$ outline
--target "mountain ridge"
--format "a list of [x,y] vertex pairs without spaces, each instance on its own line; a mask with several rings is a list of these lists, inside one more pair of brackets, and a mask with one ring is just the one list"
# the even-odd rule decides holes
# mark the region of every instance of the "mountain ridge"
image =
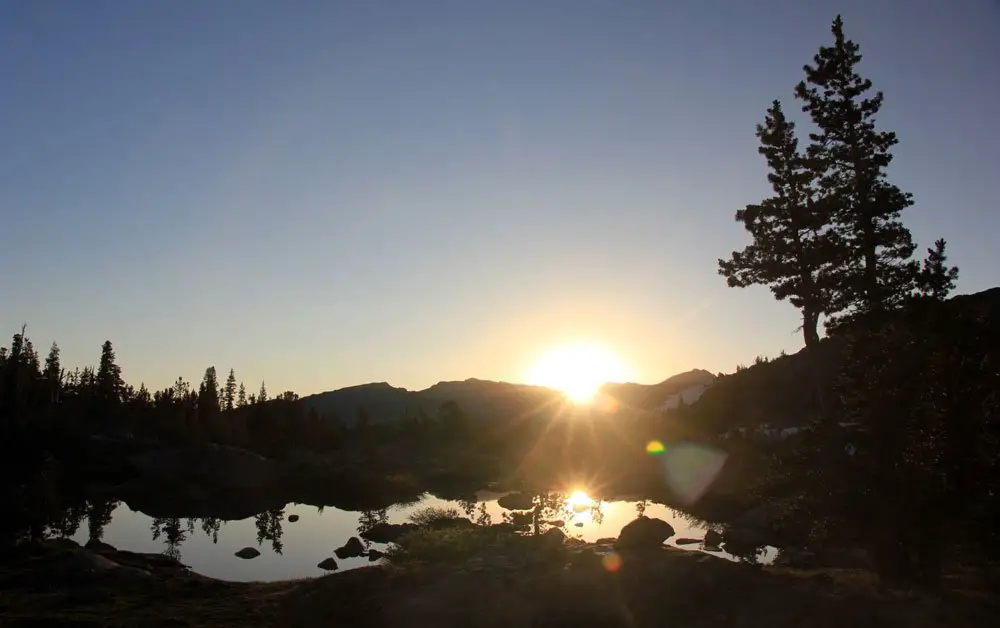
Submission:
[[[424,389],[414,390],[393,386],[386,382],[370,382],[310,395],[302,398],[307,407],[321,413],[334,416],[345,425],[354,425],[362,408],[368,418],[382,421],[399,419],[410,414],[433,413],[445,402],[454,401],[468,415],[477,419],[487,419],[500,416],[527,415],[554,404],[565,403],[569,400],[562,391],[542,386],[473,378],[462,380],[441,381]],[[657,384],[622,383],[608,382],[599,387],[599,392],[623,404],[644,410],[659,410],[672,396],[680,395],[686,400],[692,388],[697,388],[699,392],[712,384],[717,377],[704,369],[694,369],[670,376]]]

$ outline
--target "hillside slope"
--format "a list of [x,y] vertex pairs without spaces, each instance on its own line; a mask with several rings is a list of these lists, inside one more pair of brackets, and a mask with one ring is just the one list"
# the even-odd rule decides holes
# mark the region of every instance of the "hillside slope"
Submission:
[[[717,434],[739,427],[753,427],[766,424],[773,428],[799,427],[807,423],[833,404],[834,386],[841,369],[849,331],[823,339],[817,346],[771,360],[722,377],[685,411],[685,419],[704,433]],[[976,293],[956,296],[941,305],[953,319],[971,316],[985,317],[1000,326],[1000,287]]]

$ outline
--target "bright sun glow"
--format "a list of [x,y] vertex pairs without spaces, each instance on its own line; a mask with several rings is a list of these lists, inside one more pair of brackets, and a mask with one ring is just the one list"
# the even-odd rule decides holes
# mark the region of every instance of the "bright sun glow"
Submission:
[[566,500],[567,509],[578,513],[592,508],[595,504],[594,500],[588,496],[585,492],[578,490],[570,495]]
[[611,352],[596,346],[584,344],[572,344],[552,349],[541,356],[527,375],[527,383],[561,390],[576,403],[590,402],[601,385],[610,381],[625,381],[631,376],[625,364]]

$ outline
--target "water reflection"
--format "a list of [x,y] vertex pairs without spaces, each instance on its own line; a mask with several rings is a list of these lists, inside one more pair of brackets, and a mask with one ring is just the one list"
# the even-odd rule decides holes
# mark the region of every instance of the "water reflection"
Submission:
[[369,531],[377,525],[385,523],[388,523],[388,509],[384,508],[375,510],[366,510],[361,512],[358,518],[357,532],[363,543],[366,550],[371,548],[372,542],[365,537],[365,533]]
[[180,560],[181,556],[180,547],[187,538],[188,534],[193,534],[195,530],[195,520],[187,519],[183,525],[180,518],[153,518],[151,525],[152,536],[153,542],[163,536],[166,547],[162,552],[165,556]]
[[[616,536],[638,514],[664,519],[677,530],[670,543],[679,538],[704,538],[707,524],[657,503],[629,501],[601,501],[571,492],[530,492],[527,507],[517,511],[501,507],[492,493],[452,501],[428,496],[416,503],[356,512],[294,504],[243,520],[225,521],[215,518],[151,518],[116,502],[98,503],[70,510],[48,529],[51,535],[72,537],[82,544],[95,537],[121,549],[140,552],[159,552],[179,558],[198,573],[228,580],[272,580],[323,575],[316,563],[330,555],[331,549],[381,523],[406,523],[417,512],[427,508],[450,510],[482,526],[504,522],[516,525],[523,533],[532,534],[558,526],[568,535],[589,542]],[[729,548],[732,554],[696,543],[682,547],[688,550],[703,550],[721,557],[749,562],[766,562],[774,558],[774,548]],[[253,560],[240,560],[233,553],[254,543],[263,553]],[[369,565],[366,556],[337,561],[340,571]],[[287,531],[283,524],[291,514],[300,518]],[[364,541],[365,549],[385,549],[385,545]]]
[[266,511],[254,516],[257,533],[257,543],[260,547],[265,541],[269,541],[274,552],[279,555],[283,553],[282,534],[283,536],[283,524],[285,517],[285,508]]

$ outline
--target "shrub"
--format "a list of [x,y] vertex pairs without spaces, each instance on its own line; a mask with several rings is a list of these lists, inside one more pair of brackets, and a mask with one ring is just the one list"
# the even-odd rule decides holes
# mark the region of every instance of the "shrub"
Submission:
[[459,517],[458,509],[429,506],[416,511],[409,516],[409,521],[417,525],[424,526],[430,525],[438,521],[444,520],[455,519]]
[[394,563],[415,562],[441,562],[460,563],[467,560],[485,548],[495,544],[499,540],[496,532],[481,528],[449,528],[420,528],[408,533],[398,539],[386,554],[387,559]]

